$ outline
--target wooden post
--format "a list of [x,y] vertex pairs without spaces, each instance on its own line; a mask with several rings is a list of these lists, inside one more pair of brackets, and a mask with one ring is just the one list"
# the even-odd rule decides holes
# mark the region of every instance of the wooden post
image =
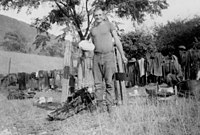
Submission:
[[83,75],[82,62],[82,58],[81,60],[82,55],[82,51],[80,48],[78,51],[79,56],[78,54],[78,58],[79,57],[77,68],[78,68],[78,74],[77,81],[77,85],[78,89],[81,89],[83,85],[82,86],[83,82],[82,83],[83,79]]
[[63,66],[64,74],[62,80],[62,88],[61,103],[62,103],[66,102],[68,97],[69,91],[69,76],[71,65],[71,56],[72,46],[71,42],[67,41],[63,43],[65,44],[65,50],[64,57]]
[[93,55],[94,55],[92,51],[88,51],[86,52],[85,50],[84,55],[83,57],[81,54],[80,58],[81,57],[79,61],[78,68],[78,87],[79,89],[83,87],[89,87],[94,88],[94,80],[92,70],[93,64],[92,66],[92,61]]
[[[118,83],[121,83],[122,90],[123,96],[123,103],[125,106],[128,102],[127,89],[126,91],[125,81],[120,81],[122,82],[117,81],[117,86],[114,87],[117,87],[117,92],[119,97],[120,89],[120,84]],[[118,50],[117,48],[117,59],[119,66],[119,72],[123,73],[124,71],[124,66],[123,65],[121,56],[119,51]],[[120,97],[117,98],[120,99]],[[116,66],[117,68],[117,65]],[[117,72],[117,69],[116,70]]]
[[11,64],[11,59],[10,57],[9,61],[8,74],[10,74]]

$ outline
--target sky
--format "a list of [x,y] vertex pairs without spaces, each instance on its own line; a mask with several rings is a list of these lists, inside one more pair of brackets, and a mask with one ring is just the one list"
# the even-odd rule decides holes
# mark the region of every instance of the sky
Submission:
[[168,0],[166,1],[170,4],[169,5],[168,9],[162,11],[162,16],[160,16],[154,19],[155,20],[150,19],[145,22],[147,23],[152,23],[165,24],[169,21],[173,21],[179,19],[188,19],[194,17],[196,15],[200,16],[200,0]]
[[[149,17],[145,18],[147,19],[143,24],[141,28],[152,28],[152,26],[159,24],[165,24],[169,21],[173,21],[179,19],[188,19],[194,17],[195,15],[200,16],[200,0],[168,0],[166,1],[170,4],[169,5],[168,9],[162,11],[162,16],[155,17],[152,19]],[[14,10],[5,11],[1,10],[0,9],[0,14],[8,16],[25,22],[29,24],[33,21],[34,18],[38,17],[42,18],[41,17],[48,14],[48,12],[52,9],[50,9],[48,4],[43,4],[39,9],[35,10],[32,11],[32,14],[28,15],[27,16],[26,11],[25,9],[18,13]],[[125,19],[119,19],[121,20],[123,24],[120,26],[126,31],[124,32],[128,32],[134,29],[133,24],[131,21],[123,20]],[[63,28],[54,25],[51,31],[49,32],[55,35],[58,35],[62,33],[61,29]]]

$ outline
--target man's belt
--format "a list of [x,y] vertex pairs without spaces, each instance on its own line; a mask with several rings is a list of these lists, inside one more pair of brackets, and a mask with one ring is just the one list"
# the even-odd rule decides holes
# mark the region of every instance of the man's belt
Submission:
[[103,54],[114,53],[114,51],[112,49],[111,51],[105,52],[93,51],[95,52],[93,53],[98,55],[99,54]]

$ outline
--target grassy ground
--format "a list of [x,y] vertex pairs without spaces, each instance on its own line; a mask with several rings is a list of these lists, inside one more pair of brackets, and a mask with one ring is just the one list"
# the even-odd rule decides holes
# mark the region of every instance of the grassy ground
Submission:
[[[200,135],[200,106],[199,102],[188,99],[181,98],[176,100],[172,100],[168,102],[153,102],[149,101],[146,97],[129,97],[129,105],[124,105],[114,108],[112,114],[104,113],[97,113],[93,114],[85,112],[74,116],[62,121],[46,121],[48,111],[34,106],[34,99],[26,100],[10,100],[10,101],[5,98],[6,94],[1,88],[0,101],[0,135],[9,135],[53,135],[96,135]],[[60,93],[52,92],[54,93],[45,93],[49,96],[54,96],[54,100],[55,99],[60,97]],[[139,88],[141,92],[145,89]],[[133,88],[127,91],[132,92]],[[36,96],[40,96],[40,92],[39,94]]]

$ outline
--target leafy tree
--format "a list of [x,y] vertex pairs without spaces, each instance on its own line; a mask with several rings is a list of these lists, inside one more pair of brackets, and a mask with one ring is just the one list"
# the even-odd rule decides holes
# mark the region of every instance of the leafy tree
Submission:
[[192,48],[194,44],[195,44],[197,47],[200,40],[200,17],[195,17],[195,18],[188,20],[178,20],[173,22],[169,22],[165,25],[163,25],[155,27],[155,38],[156,44],[159,50],[165,50],[166,48],[170,48],[170,50],[176,50],[178,46],[183,45],[188,49]]
[[1,44],[3,46],[4,46],[5,49],[9,51],[14,51],[26,53],[27,51],[26,47],[27,43],[27,41],[25,37],[18,31],[13,31],[15,32],[9,32],[5,33],[4,40]]
[[151,50],[150,49],[155,47],[153,37],[151,35],[147,35],[141,32],[129,32],[131,33],[124,34],[121,36],[121,40],[124,46],[124,50],[126,53],[128,59],[134,58],[132,57],[139,59],[137,58],[144,57],[147,52]]
[[38,34],[35,38],[35,41],[32,43],[36,45],[35,49],[36,49],[40,46],[42,46],[44,49],[44,46],[46,46],[48,41],[50,41],[50,37],[45,35]]
[[152,15],[157,14],[155,15],[160,15],[162,9],[166,9],[168,6],[166,0],[3,0],[0,4],[5,10],[9,10],[11,8],[18,9],[19,12],[23,6],[27,6],[29,11],[34,8],[38,8],[42,3],[47,2],[52,5],[52,9],[48,16],[47,16],[42,19],[37,19],[33,25],[38,28],[38,32],[47,32],[48,29],[51,28],[51,24],[57,23],[58,24],[66,27],[63,34],[62,38],[69,32],[78,34],[80,40],[86,39],[88,35],[91,26],[93,22],[93,18],[92,15],[94,8],[98,6],[102,7],[109,12],[116,13],[119,17],[123,17],[130,18],[134,21],[141,23],[144,19],[145,15],[149,14]]
[[48,46],[46,49],[46,50],[49,54],[49,56],[55,56],[60,57],[64,57],[64,53],[63,44],[59,42],[56,43],[51,46]]

